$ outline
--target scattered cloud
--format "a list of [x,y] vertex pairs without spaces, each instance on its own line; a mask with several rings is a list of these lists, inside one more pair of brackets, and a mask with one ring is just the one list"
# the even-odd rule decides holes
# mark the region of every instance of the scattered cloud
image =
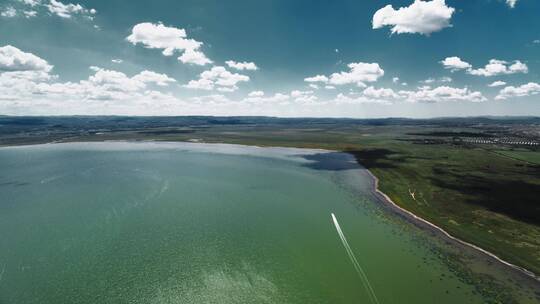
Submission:
[[313,105],[319,98],[313,94],[315,92],[311,91],[292,90],[289,94],[280,93],[276,93],[267,97],[263,91],[253,91],[248,94],[247,97],[241,101],[246,102],[253,104],[268,104],[289,105],[292,101],[298,104],[307,105]]
[[480,91],[472,91],[467,88],[457,88],[446,86],[441,86],[434,88],[427,86],[420,87],[416,90],[404,90],[396,91],[390,88],[376,88],[371,86],[366,88],[360,93],[351,92],[348,96],[342,93],[338,94],[334,101],[338,103],[355,104],[371,103],[374,104],[394,104],[398,102],[421,103],[431,103],[455,101],[478,102],[482,102],[487,100]]
[[248,96],[248,97],[243,99],[244,102],[255,103],[255,104],[260,103],[264,104],[269,103],[285,103],[289,101],[290,97],[289,95],[281,93],[275,93],[274,95],[268,96],[262,95],[252,96]]
[[[51,13],[63,18],[70,18],[74,15],[79,15],[87,17],[93,20],[93,16],[98,12],[94,9],[88,9],[79,4],[73,4],[71,3],[65,4],[59,1],[54,0],[50,0],[49,4],[45,5],[49,11]],[[38,3],[34,4],[37,1],[28,1],[31,6],[34,6]]]
[[104,69],[94,66],[89,68],[96,73],[89,77],[89,83],[97,87],[104,88],[108,92],[130,92],[137,91],[145,87],[145,83],[139,79],[131,78],[125,74],[121,72],[117,71]]
[[313,95],[314,91],[308,91],[292,90],[290,94],[291,98],[293,98],[295,102],[307,103],[316,101],[318,98],[317,96]]
[[164,87],[171,83],[177,81],[164,74],[162,74],[146,70],[139,73],[130,78],[124,73],[117,71],[104,69],[94,66],[89,68],[96,73],[89,77],[89,82],[102,88],[115,92],[129,92],[141,90],[146,88],[148,84],[153,84]]
[[506,2],[509,7],[514,8],[518,0],[506,0]]
[[453,72],[459,70],[465,70],[468,74],[487,77],[502,75],[521,73],[528,73],[528,68],[526,64],[518,60],[512,62],[502,61],[504,60],[491,59],[488,64],[481,68],[474,69],[471,64],[460,59],[459,57],[454,56],[452,57],[448,57],[441,61],[441,63],[445,69],[449,69]]
[[168,86],[170,82],[171,83],[176,82],[176,80],[170,77],[165,74],[162,74],[151,71],[145,70],[138,74],[133,77],[133,80],[142,82],[143,83],[153,83],[159,86]]
[[41,4],[41,0],[19,0],[19,2],[21,2],[32,7],[34,7]]
[[358,96],[349,96],[342,93],[339,93],[334,99],[333,101],[338,104],[392,104],[389,101],[380,99],[372,99],[362,95]]
[[321,82],[325,83],[329,81],[328,77],[327,77],[323,75],[315,75],[317,76],[309,77],[305,78],[304,81],[307,82]]
[[216,90],[220,92],[233,92],[237,90],[239,88],[236,86],[233,86],[229,87],[218,87]]
[[487,65],[483,68],[475,69],[469,69],[467,72],[472,75],[483,76],[488,77],[508,74],[523,73],[528,73],[528,69],[527,65],[518,60],[511,63],[509,62],[495,59],[491,59]]
[[232,102],[231,101],[227,96],[220,94],[212,94],[208,95],[198,96],[190,98],[190,100],[196,103],[208,105],[228,104]]
[[[400,78],[398,77],[393,77],[392,80],[393,83],[402,85],[403,86],[407,86],[407,83],[405,82],[398,83],[400,82]],[[441,78],[441,81],[443,78],[445,77]]]
[[186,88],[195,89],[208,90],[212,90],[216,88],[221,91],[234,91],[238,89],[237,84],[240,82],[246,82],[250,80],[249,76],[236,73],[232,73],[228,71],[225,67],[221,66],[215,66],[209,70],[202,72],[197,80],[192,80],[188,82],[185,86]]
[[178,58],[181,62],[199,65],[204,65],[212,63],[200,49],[203,43],[187,37],[186,31],[184,29],[166,26],[161,23],[156,24],[145,22],[147,23],[139,23],[132,28],[132,33],[126,39],[134,45],[138,44],[142,44],[144,47],[152,49],[162,49],[163,56],[171,56],[176,52],[183,52],[183,54]]
[[503,100],[514,97],[521,97],[540,94],[540,84],[538,83],[531,82],[517,87],[513,86],[508,86],[502,89],[499,93],[495,98],[497,100]]
[[428,84],[437,83],[435,82],[446,83],[451,82],[454,80],[450,77],[445,76],[437,79],[435,78],[430,78],[420,81],[420,83]]
[[459,70],[464,70],[472,68],[472,65],[467,62],[464,61],[460,58],[456,56],[452,56],[454,57],[448,57],[441,61],[442,66],[443,65],[445,69],[449,69],[453,72]]
[[42,10],[47,12],[51,15],[54,15],[63,18],[69,19],[75,16],[81,16],[91,20],[93,20],[97,12],[94,8],[87,8],[79,4],[68,3],[66,4],[60,1],[54,0],[18,0],[15,2],[19,2],[17,9],[11,6],[4,11],[0,13],[4,17],[14,17],[18,15],[21,15],[27,18],[36,17],[38,14],[38,10]]
[[199,65],[204,65],[212,63],[212,61],[211,60],[207,58],[205,54],[199,51],[187,49],[180,57],[179,55],[178,59],[183,63]]
[[378,29],[387,26],[391,26],[391,32],[399,34],[406,33],[416,33],[426,35],[439,31],[447,27],[451,27],[450,21],[455,9],[446,5],[445,0],[437,0],[427,1],[415,0],[409,7],[402,7],[396,10],[390,4],[378,10],[374,15],[372,21],[372,25],[373,29]]
[[497,87],[506,85],[506,82],[502,81],[496,81],[492,82],[492,83],[487,86],[489,87]]
[[17,16],[17,12],[14,8],[10,6],[10,7],[5,8],[0,14],[1,17],[12,18]]
[[384,99],[395,99],[400,98],[398,94],[393,91],[395,90],[388,88],[383,88],[375,89],[374,87],[370,86],[363,90],[362,95],[368,98],[381,100]]
[[112,59],[111,62],[114,63],[119,64],[123,62],[123,60],[121,59]]
[[0,89],[3,93],[4,98],[8,95],[11,102],[22,103],[35,103],[44,100],[50,105],[59,104],[67,107],[71,101],[81,106],[81,102],[96,100],[104,101],[125,100],[129,101],[138,100],[152,101],[162,97],[170,101],[175,98],[170,95],[150,89],[148,86],[152,84],[162,87],[176,81],[166,75],[148,71],[144,71],[131,77],[121,72],[94,67],[89,68],[95,73],[87,79],[76,82],[57,82],[57,76],[50,73],[53,68],[47,61],[35,55],[9,45],[0,48]]
[[248,96],[249,97],[261,97],[265,95],[266,94],[262,91],[253,91],[249,93]]
[[224,62],[231,68],[233,68],[237,70],[258,70],[258,68],[254,62],[236,62],[232,60],[231,60]]
[[54,67],[45,60],[31,53],[24,52],[17,48],[10,45],[6,45],[8,46],[0,47],[0,71],[37,71],[48,72]]
[[448,82],[452,82],[454,80],[450,77],[445,76],[440,78],[439,77],[439,82],[448,83]]
[[487,100],[480,91],[472,91],[467,88],[457,88],[446,86],[441,86],[434,88],[427,86],[418,88],[419,89],[415,91],[399,91],[399,95],[405,98],[406,101],[415,103],[418,102],[430,102],[453,101],[461,101],[478,102],[482,102]]
[[380,67],[378,63],[367,63],[359,62],[357,63],[352,63],[348,64],[349,70],[331,74],[329,77],[322,75],[318,75],[311,77],[305,78],[304,81],[309,82],[319,82],[331,85],[338,85],[355,84],[360,87],[366,87],[365,82],[374,82],[384,75],[384,70]]
[[[87,79],[76,82],[57,82],[57,76],[50,74],[52,67],[42,59],[32,54],[18,50],[14,52],[11,48],[3,47],[1,56],[2,68],[0,72],[0,90],[2,94],[0,99],[6,109],[28,109],[25,111],[35,111],[39,108],[42,113],[53,113],[61,109],[65,113],[75,114],[80,113],[119,113],[132,114],[163,110],[157,105],[168,105],[178,103],[177,99],[172,95],[152,88],[151,84],[161,88],[174,80],[166,75],[148,71],[144,71],[131,77],[121,72],[94,67],[89,68],[94,72]],[[10,60],[13,56],[16,60]]]
[[330,77],[329,84],[336,85],[355,84],[361,87],[365,86],[365,82],[374,82],[384,75],[384,70],[380,68],[379,63],[366,63],[361,62],[357,63],[351,63],[347,66],[351,69],[349,71],[337,73],[333,73]]
[[37,16],[37,11],[31,10],[25,10],[24,12],[23,10],[23,15],[27,18],[31,18]]

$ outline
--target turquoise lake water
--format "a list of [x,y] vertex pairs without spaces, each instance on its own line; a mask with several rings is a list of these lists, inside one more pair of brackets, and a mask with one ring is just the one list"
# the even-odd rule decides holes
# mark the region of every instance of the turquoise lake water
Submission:
[[[476,277],[456,271],[451,246],[396,216],[381,206],[371,191],[372,181],[364,169],[357,166],[350,155],[312,150],[249,147],[211,144],[106,142],[58,144],[0,148],[0,304],[27,303],[330,303],[485,303],[493,299],[485,296],[502,291],[486,283],[478,283]],[[465,267],[477,268],[484,278],[505,273],[469,256]],[[334,213],[345,238],[365,278],[357,271],[330,214]],[[504,287],[514,290],[516,279],[502,277],[501,282],[515,282]],[[525,291],[519,291],[524,299],[535,300]],[[367,291],[373,289],[375,300]]]

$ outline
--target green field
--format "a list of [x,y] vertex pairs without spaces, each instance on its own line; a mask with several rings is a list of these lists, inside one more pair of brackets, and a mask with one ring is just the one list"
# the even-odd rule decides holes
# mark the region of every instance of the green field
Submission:
[[540,165],[540,153],[536,151],[520,150],[499,150],[495,152],[509,157],[517,160],[521,160],[527,162],[535,164]]

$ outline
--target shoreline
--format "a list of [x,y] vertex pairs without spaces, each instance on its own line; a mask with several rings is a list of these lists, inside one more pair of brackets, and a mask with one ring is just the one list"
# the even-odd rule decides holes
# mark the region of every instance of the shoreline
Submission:
[[373,193],[382,201],[395,212],[404,217],[412,223],[423,228],[429,229],[450,240],[459,244],[475,250],[480,253],[492,259],[497,262],[509,267],[523,275],[540,282],[540,277],[533,272],[527,269],[511,263],[503,259],[491,252],[478,246],[458,238],[452,235],[442,228],[431,222],[405,209],[398,205],[387,195],[379,189],[379,180],[369,169],[364,168],[374,181],[372,189]]

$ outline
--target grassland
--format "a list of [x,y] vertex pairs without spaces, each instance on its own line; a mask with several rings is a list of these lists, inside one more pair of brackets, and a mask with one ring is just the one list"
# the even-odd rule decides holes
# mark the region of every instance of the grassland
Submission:
[[521,150],[517,150],[511,149],[513,150],[498,150],[493,152],[518,160],[538,165],[540,165],[540,155],[537,151]]
[[[528,134],[529,126],[487,125],[474,123],[425,121],[416,123],[405,122],[382,123],[376,122],[366,123],[351,121],[313,121],[259,122],[252,119],[247,122],[224,123],[186,124],[159,126],[146,124],[140,128],[130,127],[89,131],[70,132],[63,129],[62,134],[49,133],[48,138],[63,141],[142,140],[219,142],[251,145],[318,148],[346,151],[351,153],[380,180],[380,187],[396,204],[436,224],[455,236],[492,252],[507,261],[540,275],[540,167],[539,163],[540,153],[538,149],[512,149],[495,145],[479,145],[465,144],[455,137],[493,137],[503,133],[508,136],[508,129],[517,134]],[[30,142],[38,141],[44,137],[30,137]]]

